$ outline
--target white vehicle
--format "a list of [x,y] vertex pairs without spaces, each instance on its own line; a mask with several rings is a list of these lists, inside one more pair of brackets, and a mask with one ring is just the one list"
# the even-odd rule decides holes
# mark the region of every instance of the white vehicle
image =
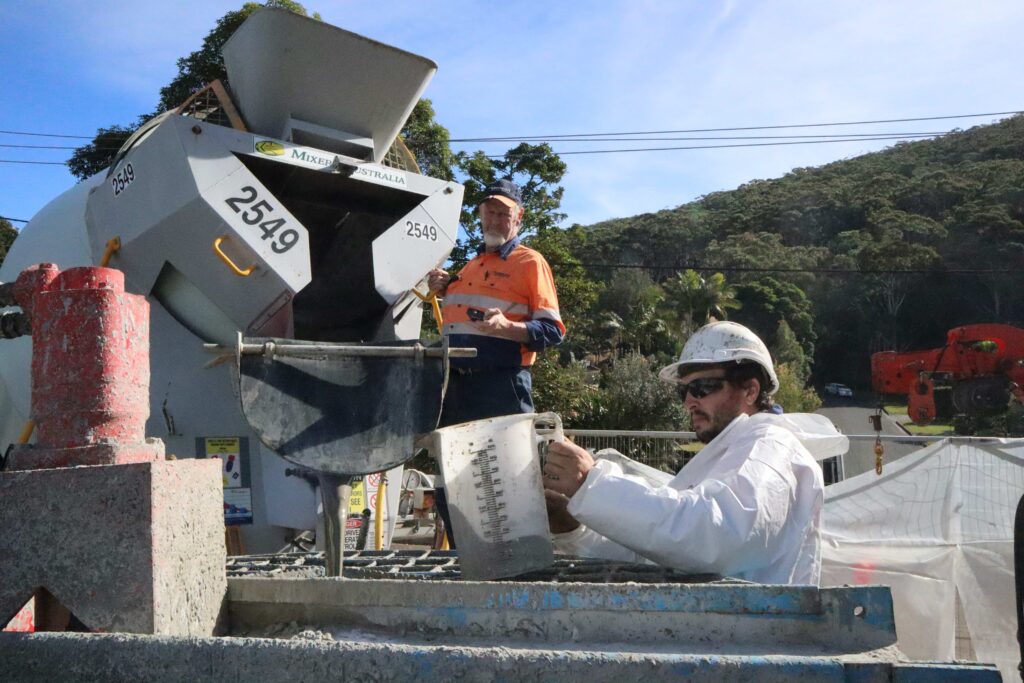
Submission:
[[838,383],[830,383],[825,386],[824,390],[826,394],[844,397],[853,397],[853,391],[846,385]]

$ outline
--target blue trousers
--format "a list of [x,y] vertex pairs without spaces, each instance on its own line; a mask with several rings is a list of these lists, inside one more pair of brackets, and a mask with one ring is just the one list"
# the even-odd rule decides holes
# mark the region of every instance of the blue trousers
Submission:
[[533,412],[532,389],[532,377],[529,368],[511,368],[479,372],[466,375],[459,374],[454,370],[450,373],[448,386],[443,405],[440,423],[441,427],[492,417]]

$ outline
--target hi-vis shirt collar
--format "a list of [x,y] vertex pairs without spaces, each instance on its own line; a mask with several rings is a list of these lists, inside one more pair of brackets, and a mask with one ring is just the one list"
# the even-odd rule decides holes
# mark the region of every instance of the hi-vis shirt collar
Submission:
[[[503,260],[507,260],[512,251],[521,243],[521,237],[518,235],[513,238],[501,246],[497,252]],[[486,245],[477,251],[477,256],[481,256],[487,253]]]

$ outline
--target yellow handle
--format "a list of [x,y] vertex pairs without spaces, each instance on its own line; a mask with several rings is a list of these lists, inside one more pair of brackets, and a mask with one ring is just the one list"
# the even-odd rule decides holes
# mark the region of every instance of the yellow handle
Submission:
[[387,478],[382,471],[380,481],[377,492],[375,516],[375,546],[376,550],[382,550],[384,542],[383,522],[384,514],[384,498],[386,494]]
[[237,275],[241,277],[248,277],[258,266],[254,264],[243,270],[238,267],[220,248],[221,243],[229,237],[222,236],[215,239],[213,243],[213,249],[220,259]]
[[432,292],[426,295],[422,294],[417,289],[412,289],[412,292],[422,301],[431,303],[434,317],[439,333],[443,335],[443,320],[440,305],[436,293]]
[[99,265],[101,267],[107,267],[108,264],[113,254],[119,250],[121,246],[121,242],[119,237],[114,237],[106,243],[106,249]]
[[19,444],[27,444],[34,431],[35,425],[34,419],[29,419],[24,426],[22,431],[19,436],[17,442]]

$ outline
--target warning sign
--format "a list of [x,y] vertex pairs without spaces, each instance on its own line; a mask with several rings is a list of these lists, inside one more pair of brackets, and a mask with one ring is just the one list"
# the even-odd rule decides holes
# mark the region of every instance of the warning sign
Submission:
[[243,524],[251,524],[253,518],[250,476],[248,458],[248,440],[243,437],[201,437],[197,440],[197,458],[210,458],[217,457],[221,462],[221,471],[224,490],[224,507],[225,523],[230,525]]
[[367,507],[363,481],[358,481],[353,483],[349,502],[350,504],[349,508],[350,514],[362,514],[363,510]]

